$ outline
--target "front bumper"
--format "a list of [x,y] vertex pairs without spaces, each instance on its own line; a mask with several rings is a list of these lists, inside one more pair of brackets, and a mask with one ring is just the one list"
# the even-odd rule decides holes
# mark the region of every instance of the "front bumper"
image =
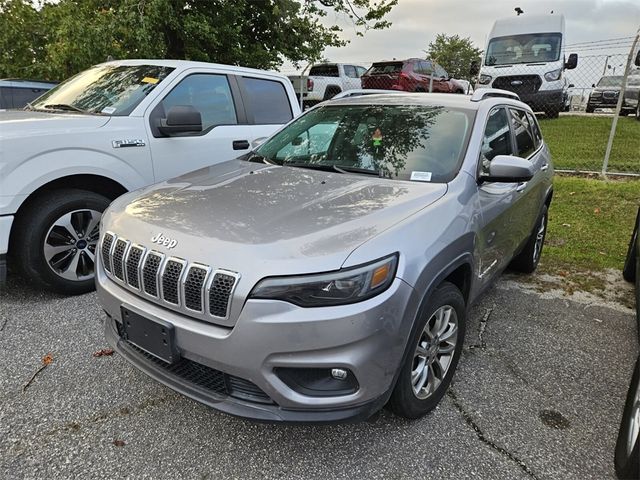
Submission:
[[[301,308],[281,301],[251,300],[246,302],[238,320],[233,328],[222,327],[188,317],[148,302],[114,283],[99,268],[96,280],[98,296],[108,317],[105,326],[106,339],[121,355],[142,371],[171,388],[218,410],[235,415],[265,421],[328,422],[364,419],[382,407],[389,398],[410,331],[414,313],[414,290],[398,278],[389,289],[376,297],[354,305],[320,308]],[[176,344],[183,359],[253,384],[267,396],[270,402],[245,400],[203,388],[180,374],[169,370],[122,339],[118,332],[118,325],[122,323],[121,306],[153,320],[161,320],[173,324]],[[277,373],[282,368],[312,369],[317,368],[342,368],[352,372],[357,380],[358,388],[354,393],[333,395],[311,396],[289,386]]]
[[521,101],[527,104],[535,111],[545,111],[557,109],[557,111],[561,111],[564,105],[564,98],[562,90],[540,90],[535,93],[519,94]]

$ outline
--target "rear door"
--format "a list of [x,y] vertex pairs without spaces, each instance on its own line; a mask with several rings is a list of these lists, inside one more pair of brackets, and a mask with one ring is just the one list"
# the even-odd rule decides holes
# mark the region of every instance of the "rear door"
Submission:
[[[155,181],[161,181],[203,167],[232,159],[246,152],[254,138],[254,132],[247,119],[238,85],[234,76],[212,71],[185,72],[178,82],[152,106],[146,118],[154,169]],[[159,121],[164,118],[171,107],[189,105],[199,111],[202,117],[203,131],[196,134],[191,133],[178,136],[166,137],[157,128]]]
[[357,69],[355,65],[343,65],[344,73],[344,82],[345,90],[357,89],[361,89],[361,83],[360,76]]

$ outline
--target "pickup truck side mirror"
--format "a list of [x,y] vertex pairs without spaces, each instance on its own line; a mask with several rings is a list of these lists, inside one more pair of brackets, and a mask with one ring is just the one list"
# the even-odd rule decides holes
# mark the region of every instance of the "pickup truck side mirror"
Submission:
[[568,59],[566,63],[565,64],[564,68],[568,70],[574,69],[577,67],[578,61],[578,54],[573,53],[571,54],[570,54]]
[[200,112],[190,105],[174,106],[169,109],[166,119],[160,119],[158,129],[164,136],[174,136],[187,133],[198,133],[202,132],[202,121]]
[[526,182],[533,178],[535,172],[533,164],[528,160],[518,157],[510,155],[497,155],[491,162],[489,168],[489,175],[480,176],[481,181],[508,183]]
[[635,59],[635,65],[640,67],[640,51],[638,51],[638,52]]
[[469,70],[469,75],[473,77],[474,77],[478,74],[480,70],[480,66],[478,61],[472,61]]
[[595,88],[597,86],[594,84],[592,84],[592,88]]
[[573,88],[576,86],[574,85],[576,84],[570,83],[567,88]]

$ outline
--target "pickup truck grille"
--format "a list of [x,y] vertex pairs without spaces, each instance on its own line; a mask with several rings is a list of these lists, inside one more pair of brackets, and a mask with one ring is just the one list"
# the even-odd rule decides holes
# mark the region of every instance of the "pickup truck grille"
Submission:
[[221,269],[215,269],[207,265],[190,262],[184,259],[168,256],[162,253],[131,242],[111,232],[105,232],[101,246],[102,263],[108,277],[142,297],[169,308],[180,311],[194,317],[210,321],[227,319],[232,297],[239,278],[237,273]]

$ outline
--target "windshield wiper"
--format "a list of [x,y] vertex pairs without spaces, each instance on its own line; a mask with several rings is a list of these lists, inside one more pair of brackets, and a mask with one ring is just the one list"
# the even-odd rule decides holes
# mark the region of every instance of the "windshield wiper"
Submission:
[[246,161],[257,163],[262,163],[270,165],[277,165],[277,164],[263,156],[259,154],[253,152],[247,155]]
[[332,172],[345,173],[345,171],[334,165],[320,164],[298,163],[283,163],[282,166],[285,166],[297,168],[305,168],[314,170],[318,170],[328,172]]
[[338,165],[333,167],[342,171],[342,173],[353,173],[369,175],[383,177],[382,170],[375,170],[353,167]]
[[86,114],[93,114],[93,112],[90,112],[74,106],[69,104],[64,104],[60,103],[62,104],[48,104],[44,105],[44,108],[49,109],[69,111],[73,111]]

